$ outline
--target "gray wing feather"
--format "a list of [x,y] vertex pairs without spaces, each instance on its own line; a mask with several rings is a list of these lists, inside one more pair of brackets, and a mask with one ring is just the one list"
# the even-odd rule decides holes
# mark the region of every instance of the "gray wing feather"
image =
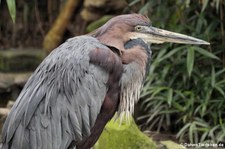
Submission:
[[107,91],[107,86],[108,74],[100,67],[90,63],[89,54],[91,50],[98,48],[106,48],[95,39],[88,36],[82,36],[78,37],[72,38],[53,51],[40,65],[29,79],[17,100],[4,124],[2,137],[3,143],[3,148],[8,148],[8,147],[20,149],[31,148],[39,148],[48,149],[67,148],[72,141],[79,141],[88,136],[96,120]]

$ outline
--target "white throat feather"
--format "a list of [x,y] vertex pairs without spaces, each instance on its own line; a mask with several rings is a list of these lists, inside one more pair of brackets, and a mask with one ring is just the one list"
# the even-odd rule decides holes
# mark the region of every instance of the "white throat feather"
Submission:
[[135,104],[139,99],[142,87],[143,87],[143,82],[145,75],[145,71],[144,69],[140,71],[140,65],[137,63],[133,62],[127,65],[124,65],[124,72],[121,78],[120,84],[121,86],[120,101],[118,111],[118,117],[119,115],[121,119],[121,123],[125,116],[125,120],[128,120],[130,116],[130,115],[134,113],[134,108]]

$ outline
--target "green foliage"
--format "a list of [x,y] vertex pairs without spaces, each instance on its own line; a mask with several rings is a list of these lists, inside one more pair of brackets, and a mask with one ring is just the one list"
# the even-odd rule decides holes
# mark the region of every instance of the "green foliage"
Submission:
[[16,4],[15,0],[6,0],[8,7],[10,15],[12,19],[13,23],[15,23],[16,17]]
[[190,77],[193,69],[194,61],[194,53],[195,53],[193,48],[191,48],[188,50],[187,59],[187,63],[186,61],[187,65],[187,70]]
[[133,9],[139,9],[141,13],[148,14],[154,26],[181,33],[193,36],[210,42],[212,46],[201,46],[166,44],[152,47],[153,51],[152,63],[150,69],[142,94],[141,101],[141,108],[144,112],[137,118],[142,122],[141,126],[146,129],[171,132],[176,133],[180,141],[186,141],[198,143],[207,141],[214,142],[225,140],[225,75],[224,77],[225,69],[223,68],[225,43],[224,32],[223,9],[225,5],[223,0],[203,1],[186,0],[156,1],[149,0],[142,4],[140,0],[132,0],[129,6]]
[[99,19],[95,21],[94,21],[88,25],[86,30],[88,31],[86,32],[91,32],[95,30],[104,24],[110,19],[114,16],[111,15],[106,15],[104,16]]

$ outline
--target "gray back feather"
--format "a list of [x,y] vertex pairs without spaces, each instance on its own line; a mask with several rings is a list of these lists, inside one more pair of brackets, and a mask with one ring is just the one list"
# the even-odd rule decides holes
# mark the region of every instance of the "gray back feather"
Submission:
[[79,141],[88,136],[95,122],[105,96],[107,91],[108,74],[101,68],[90,63],[89,62],[89,54],[91,50],[98,48],[106,48],[95,39],[88,36],[78,36],[80,37],[71,38],[52,52],[39,66],[30,78],[15,103],[10,113],[5,122],[3,129],[3,148],[8,148],[8,147],[20,149],[32,148],[55,149],[68,147],[72,141]]

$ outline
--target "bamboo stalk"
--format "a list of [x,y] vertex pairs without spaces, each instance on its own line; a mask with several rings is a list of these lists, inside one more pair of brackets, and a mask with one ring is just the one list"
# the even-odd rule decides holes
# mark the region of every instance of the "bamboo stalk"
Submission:
[[81,0],[67,0],[67,1],[64,6],[55,22],[54,23],[52,27],[47,34],[44,39],[43,44],[43,48],[49,53],[60,44],[60,42],[68,24],[69,24],[70,19],[72,16],[74,11],[78,5],[80,1]]

